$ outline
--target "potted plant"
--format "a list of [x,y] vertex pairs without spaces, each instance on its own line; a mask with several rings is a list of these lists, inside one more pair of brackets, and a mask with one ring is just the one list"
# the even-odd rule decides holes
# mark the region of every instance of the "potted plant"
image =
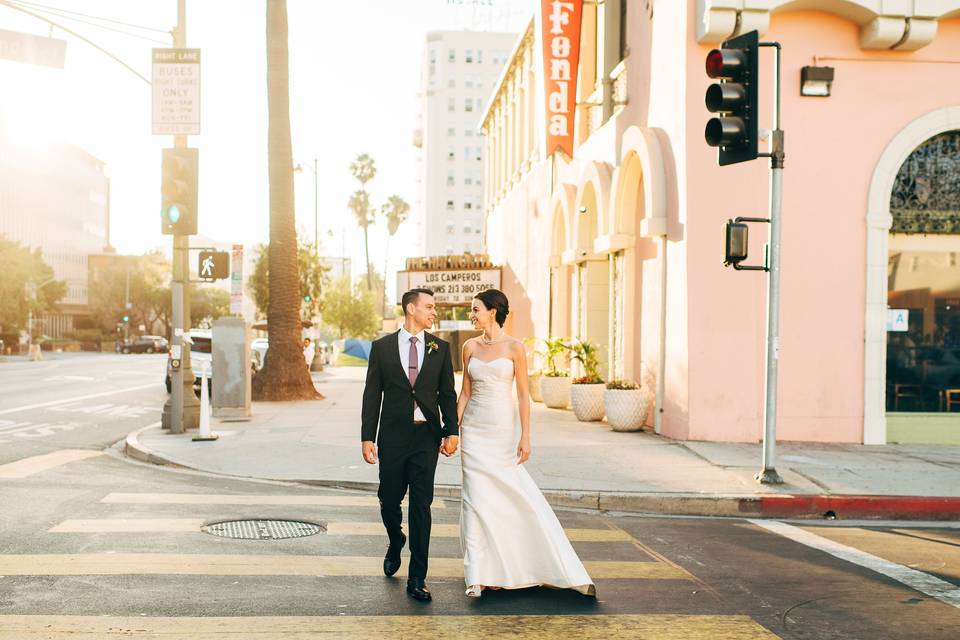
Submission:
[[559,368],[559,360],[569,349],[566,338],[552,338],[543,340],[546,349],[545,356],[547,367],[540,380],[540,390],[543,401],[548,407],[564,409],[568,408],[570,401],[570,393],[571,379],[567,370]]
[[[536,338],[528,337],[523,339],[524,344],[529,348],[528,359],[528,388],[531,399],[535,402],[543,402],[540,387],[540,381],[542,374],[542,370],[536,366],[534,359],[537,358],[543,359],[544,353],[534,348]],[[534,368],[529,368],[532,363]]]
[[632,381],[618,380],[612,380],[606,384],[606,389],[603,394],[603,402],[607,420],[614,431],[637,431],[641,430],[649,409],[649,396],[642,391],[640,386]]
[[599,373],[599,348],[594,344],[583,340],[579,340],[570,347],[573,360],[580,362],[584,370],[584,375],[573,380],[571,386],[571,404],[576,417],[581,421],[597,421],[602,420],[604,413],[603,395],[604,391],[604,382]]

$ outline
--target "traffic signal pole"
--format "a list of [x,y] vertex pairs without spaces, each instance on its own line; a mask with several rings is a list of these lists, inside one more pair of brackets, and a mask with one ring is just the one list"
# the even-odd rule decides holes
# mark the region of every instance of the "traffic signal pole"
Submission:
[[[199,403],[193,391],[195,377],[192,371],[190,357],[190,342],[183,340],[190,328],[189,236],[178,234],[173,236],[172,293],[173,332],[171,344],[174,354],[180,352],[180,366],[171,370],[171,394],[163,409],[162,420],[163,429],[169,428],[171,433],[177,434],[199,426]],[[186,48],[186,0],[177,0],[178,12],[177,26],[174,32],[174,48]],[[174,148],[186,148],[188,144],[187,135],[174,135]]]
[[764,484],[783,484],[783,479],[775,470],[776,454],[776,431],[779,343],[780,263],[783,171],[784,167],[784,134],[780,126],[780,82],[781,48],[778,42],[760,42],[759,47],[773,47],[775,52],[774,113],[774,127],[769,140],[770,152],[757,155],[770,158],[769,250],[766,362],[764,437],[763,442],[762,469],[754,478]]

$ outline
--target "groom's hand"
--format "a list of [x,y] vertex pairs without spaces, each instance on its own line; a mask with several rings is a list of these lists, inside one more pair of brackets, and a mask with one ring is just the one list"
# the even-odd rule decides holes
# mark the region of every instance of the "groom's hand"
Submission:
[[376,464],[377,460],[377,456],[375,443],[372,441],[362,441],[362,453],[364,461],[370,464]]
[[441,448],[441,453],[447,457],[450,457],[456,454],[459,442],[459,436],[449,436],[443,440],[443,444]]

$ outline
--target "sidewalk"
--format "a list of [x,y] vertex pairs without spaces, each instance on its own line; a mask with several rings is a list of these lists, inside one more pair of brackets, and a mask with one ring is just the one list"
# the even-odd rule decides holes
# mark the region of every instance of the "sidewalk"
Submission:
[[[647,433],[616,433],[604,423],[579,423],[571,411],[548,409],[541,403],[532,403],[533,456],[525,466],[553,505],[634,512],[762,517],[822,517],[829,511],[841,518],[905,518],[939,520],[960,518],[960,448],[942,445],[891,445],[879,446],[779,443],[776,468],[787,484],[778,486],[760,485],[752,478],[761,465],[761,445],[701,442],[678,442]],[[128,435],[125,452],[133,458],[163,464],[173,464],[218,474],[285,480],[340,487],[373,490],[377,482],[377,467],[365,464],[360,457],[359,416],[365,368],[330,368],[313,376],[327,399],[318,402],[254,403],[253,418],[245,422],[211,420],[212,430],[221,436],[216,442],[192,442],[192,433],[172,436],[156,426]],[[436,476],[438,496],[459,497],[460,460],[441,457]]]

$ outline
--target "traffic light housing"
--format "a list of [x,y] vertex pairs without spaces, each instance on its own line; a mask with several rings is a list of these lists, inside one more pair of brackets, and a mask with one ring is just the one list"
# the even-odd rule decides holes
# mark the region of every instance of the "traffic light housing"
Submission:
[[199,252],[198,256],[197,271],[199,277],[204,280],[211,281],[230,278],[230,258],[229,253],[225,252],[204,250]]
[[197,233],[198,173],[199,164],[198,149],[194,148],[163,148],[162,163],[161,198],[161,225],[162,233],[168,235],[193,235]]
[[718,147],[718,162],[721,166],[753,160],[758,157],[758,72],[759,40],[758,31],[753,31],[723,42],[720,49],[713,49],[707,55],[705,67],[708,77],[720,80],[707,88],[705,99],[707,109],[718,116],[710,119],[705,126],[705,140],[711,146]]

